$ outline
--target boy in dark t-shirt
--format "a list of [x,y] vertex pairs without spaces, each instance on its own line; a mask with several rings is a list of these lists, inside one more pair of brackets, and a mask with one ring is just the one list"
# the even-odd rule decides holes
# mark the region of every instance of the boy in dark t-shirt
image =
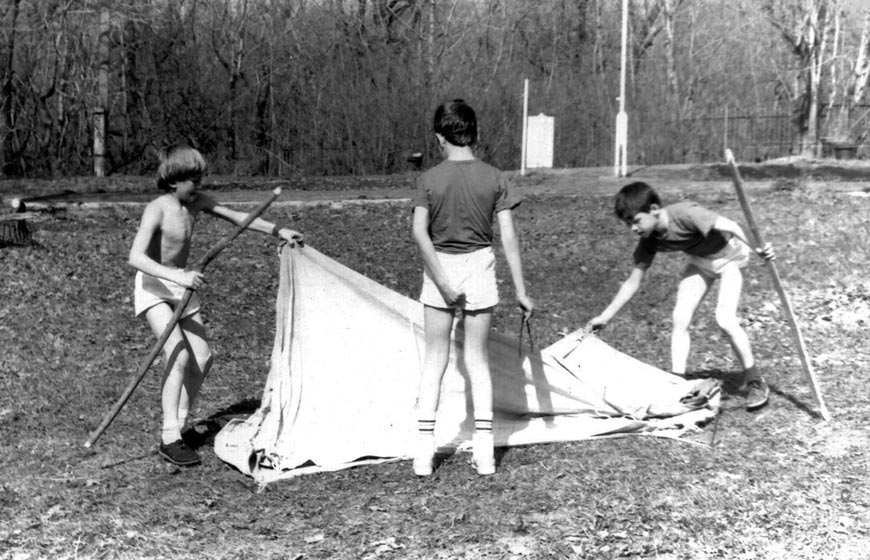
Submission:
[[463,358],[470,382],[475,424],[473,439],[473,462],[479,475],[492,475],[495,471],[492,425],[493,412],[491,376],[487,346],[494,307],[499,301],[495,270],[495,257],[492,247],[494,222],[498,223],[505,256],[515,289],[516,302],[528,319],[534,308],[534,303],[526,294],[519,242],[511,210],[519,204],[502,172],[476,158],[473,147],[477,140],[477,119],[474,110],[463,100],[457,99],[438,106],[434,118],[434,132],[445,157],[444,161],[420,176],[414,202],[413,235],[424,264],[423,279],[420,300],[424,305],[425,355],[417,402],[418,438],[413,465],[415,474],[425,476],[432,475],[435,450],[435,425],[442,379],[450,358],[451,332],[455,316],[460,313],[464,324]]
[[[634,296],[657,252],[681,251],[688,255],[687,265],[681,276],[673,316],[673,328],[671,345],[672,373],[685,375],[690,346],[689,326],[695,312],[716,279],[721,279],[715,312],[716,322],[729,338],[744,370],[744,384],[747,390],[746,407],[749,411],[760,408],[768,402],[769,388],[757,370],[748,336],[738,320],[737,311],[743,280],[741,269],[749,262],[750,244],[741,227],[734,221],[692,202],[682,202],[663,207],[657,193],[646,183],[636,182],[622,187],[616,198],[615,213],[640,239],[634,252],[634,268],[605,310],[586,325],[593,330],[602,329],[624,305]],[[765,248],[756,250],[762,258],[772,259],[776,256],[769,243]]]

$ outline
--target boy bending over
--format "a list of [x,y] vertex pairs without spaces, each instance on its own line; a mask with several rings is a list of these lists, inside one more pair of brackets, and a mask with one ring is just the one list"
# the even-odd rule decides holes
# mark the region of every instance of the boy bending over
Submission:
[[[587,327],[596,330],[604,328],[617,312],[634,296],[657,252],[683,251],[689,257],[680,279],[673,316],[673,328],[671,346],[672,373],[685,376],[690,346],[689,326],[696,310],[716,279],[720,280],[715,316],[718,325],[726,334],[744,370],[743,384],[747,392],[745,404],[747,410],[759,409],[768,402],[769,388],[757,370],[748,336],[740,324],[737,311],[743,280],[741,269],[749,262],[750,244],[741,227],[735,222],[693,202],[681,202],[663,207],[657,193],[647,183],[635,182],[623,187],[616,196],[615,215],[641,237],[634,252],[634,268],[604,312],[589,321]],[[769,260],[775,258],[773,248],[768,243],[765,248],[756,250],[761,257]]]
[[[136,316],[144,314],[155,335],[159,338],[170,323],[175,307],[182,299],[186,289],[198,290],[207,282],[202,272],[186,269],[195,223],[201,211],[237,224],[245,220],[246,214],[219,205],[210,197],[197,191],[207,167],[203,156],[193,148],[181,146],[160,153],[157,186],[167,192],[146,205],[129,254],[129,264],[136,269],[134,296],[134,307]],[[200,456],[182,438],[182,431],[202,383],[212,364],[212,356],[204,330],[199,298],[195,292],[164,346],[165,368],[161,397],[163,424],[159,453],[166,460],[177,465],[193,465],[200,462]],[[271,234],[292,244],[302,241],[302,234],[258,218],[248,226],[251,230]]]

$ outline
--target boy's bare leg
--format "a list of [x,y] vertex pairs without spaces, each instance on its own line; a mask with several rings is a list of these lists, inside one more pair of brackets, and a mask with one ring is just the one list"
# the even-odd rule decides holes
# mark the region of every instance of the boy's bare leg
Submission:
[[419,419],[434,419],[440,394],[441,381],[447,366],[450,354],[450,337],[453,324],[454,313],[453,309],[446,309],[424,306],[425,350],[424,363],[418,396],[417,409]]
[[678,374],[685,374],[691,343],[689,328],[695,312],[712,285],[713,279],[707,277],[701,273],[694,266],[689,266],[684,272],[678,287],[675,306],[672,314],[673,327],[671,343],[671,354],[672,372]]
[[492,425],[493,415],[493,393],[488,351],[488,345],[492,316],[492,308],[465,313],[465,339],[464,352],[465,364],[469,374],[474,408],[475,428],[473,443],[474,464],[479,474],[487,475],[495,472]]
[[762,407],[768,402],[769,394],[769,388],[756,368],[750,341],[745,329],[741,326],[737,313],[737,309],[742,288],[743,278],[741,270],[735,265],[728,265],[721,273],[720,289],[716,309],[716,319],[719,326],[728,336],[735,352],[743,367],[743,382],[747,390],[745,406],[749,410],[754,410]]
[[453,309],[442,309],[424,305],[425,355],[417,399],[418,433],[417,447],[414,453],[413,471],[420,476],[427,476],[432,473],[435,448],[434,432],[437,407],[439,402],[441,383],[450,355],[450,337],[453,324],[454,313]]
[[[176,324],[164,345],[165,368],[161,400],[163,417],[162,440],[165,445],[180,439],[180,428],[178,421],[180,399],[183,387],[189,356],[187,345],[180,326]],[[168,304],[162,303],[149,308],[146,313],[146,317],[156,337],[160,337],[172,318],[173,312]]]
[[179,399],[178,414],[179,426],[183,432],[190,411],[200,391],[202,384],[212,365],[213,357],[206,337],[201,314],[198,312],[190,316],[182,319],[179,322],[191,354],[184,377],[182,390]]
[[492,316],[491,308],[483,311],[466,312],[464,317],[465,325],[464,355],[466,367],[470,377],[475,419],[492,420],[492,386],[488,352],[488,345]]
[[744,370],[751,368],[754,364],[754,359],[748,335],[741,325],[737,313],[738,306],[743,284],[743,276],[741,270],[735,266],[728,266],[721,272],[719,291],[715,314],[717,323],[730,339],[732,346]]

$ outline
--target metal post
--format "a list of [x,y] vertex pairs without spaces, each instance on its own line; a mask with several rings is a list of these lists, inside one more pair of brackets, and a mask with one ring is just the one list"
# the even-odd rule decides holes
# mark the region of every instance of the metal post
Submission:
[[621,65],[620,72],[620,88],[619,103],[620,107],[616,119],[616,131],[614,165],[614,175],[618,177],[625,177],[627,174],[627,150],[628,116],[625,110],[625,85],[628,20],[628,0],[623,0],[622,11]]
[[528,117],[528,103],[529,81],[528,79],[524,79],[523,107],[522,126],[521,166],[520,169],[520,174],[524,176],[526,172],[527,149]]

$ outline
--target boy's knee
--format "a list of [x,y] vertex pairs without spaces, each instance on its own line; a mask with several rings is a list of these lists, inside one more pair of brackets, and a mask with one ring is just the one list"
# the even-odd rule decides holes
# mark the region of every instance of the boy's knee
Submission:
[[202,375],[204,376],[208,373],[211,368],[213,364],[213,355],[209,349],[203,356],[198,356],[198,362]]
[[688,330],[691,321],[692,315],[682,312],[675,310],[672,315],[672,319],[673,329],[681,331]]
[[736,315],[732,314],[717,313],[716,318],[717,326],[724,331],[729,333],[741,328],[739,319]]
[[190,354],[187,347],[184,343],[180,342],[178,344],[165,346],[164,351],[167,363],[177,367],[186,367],[190,359]]

